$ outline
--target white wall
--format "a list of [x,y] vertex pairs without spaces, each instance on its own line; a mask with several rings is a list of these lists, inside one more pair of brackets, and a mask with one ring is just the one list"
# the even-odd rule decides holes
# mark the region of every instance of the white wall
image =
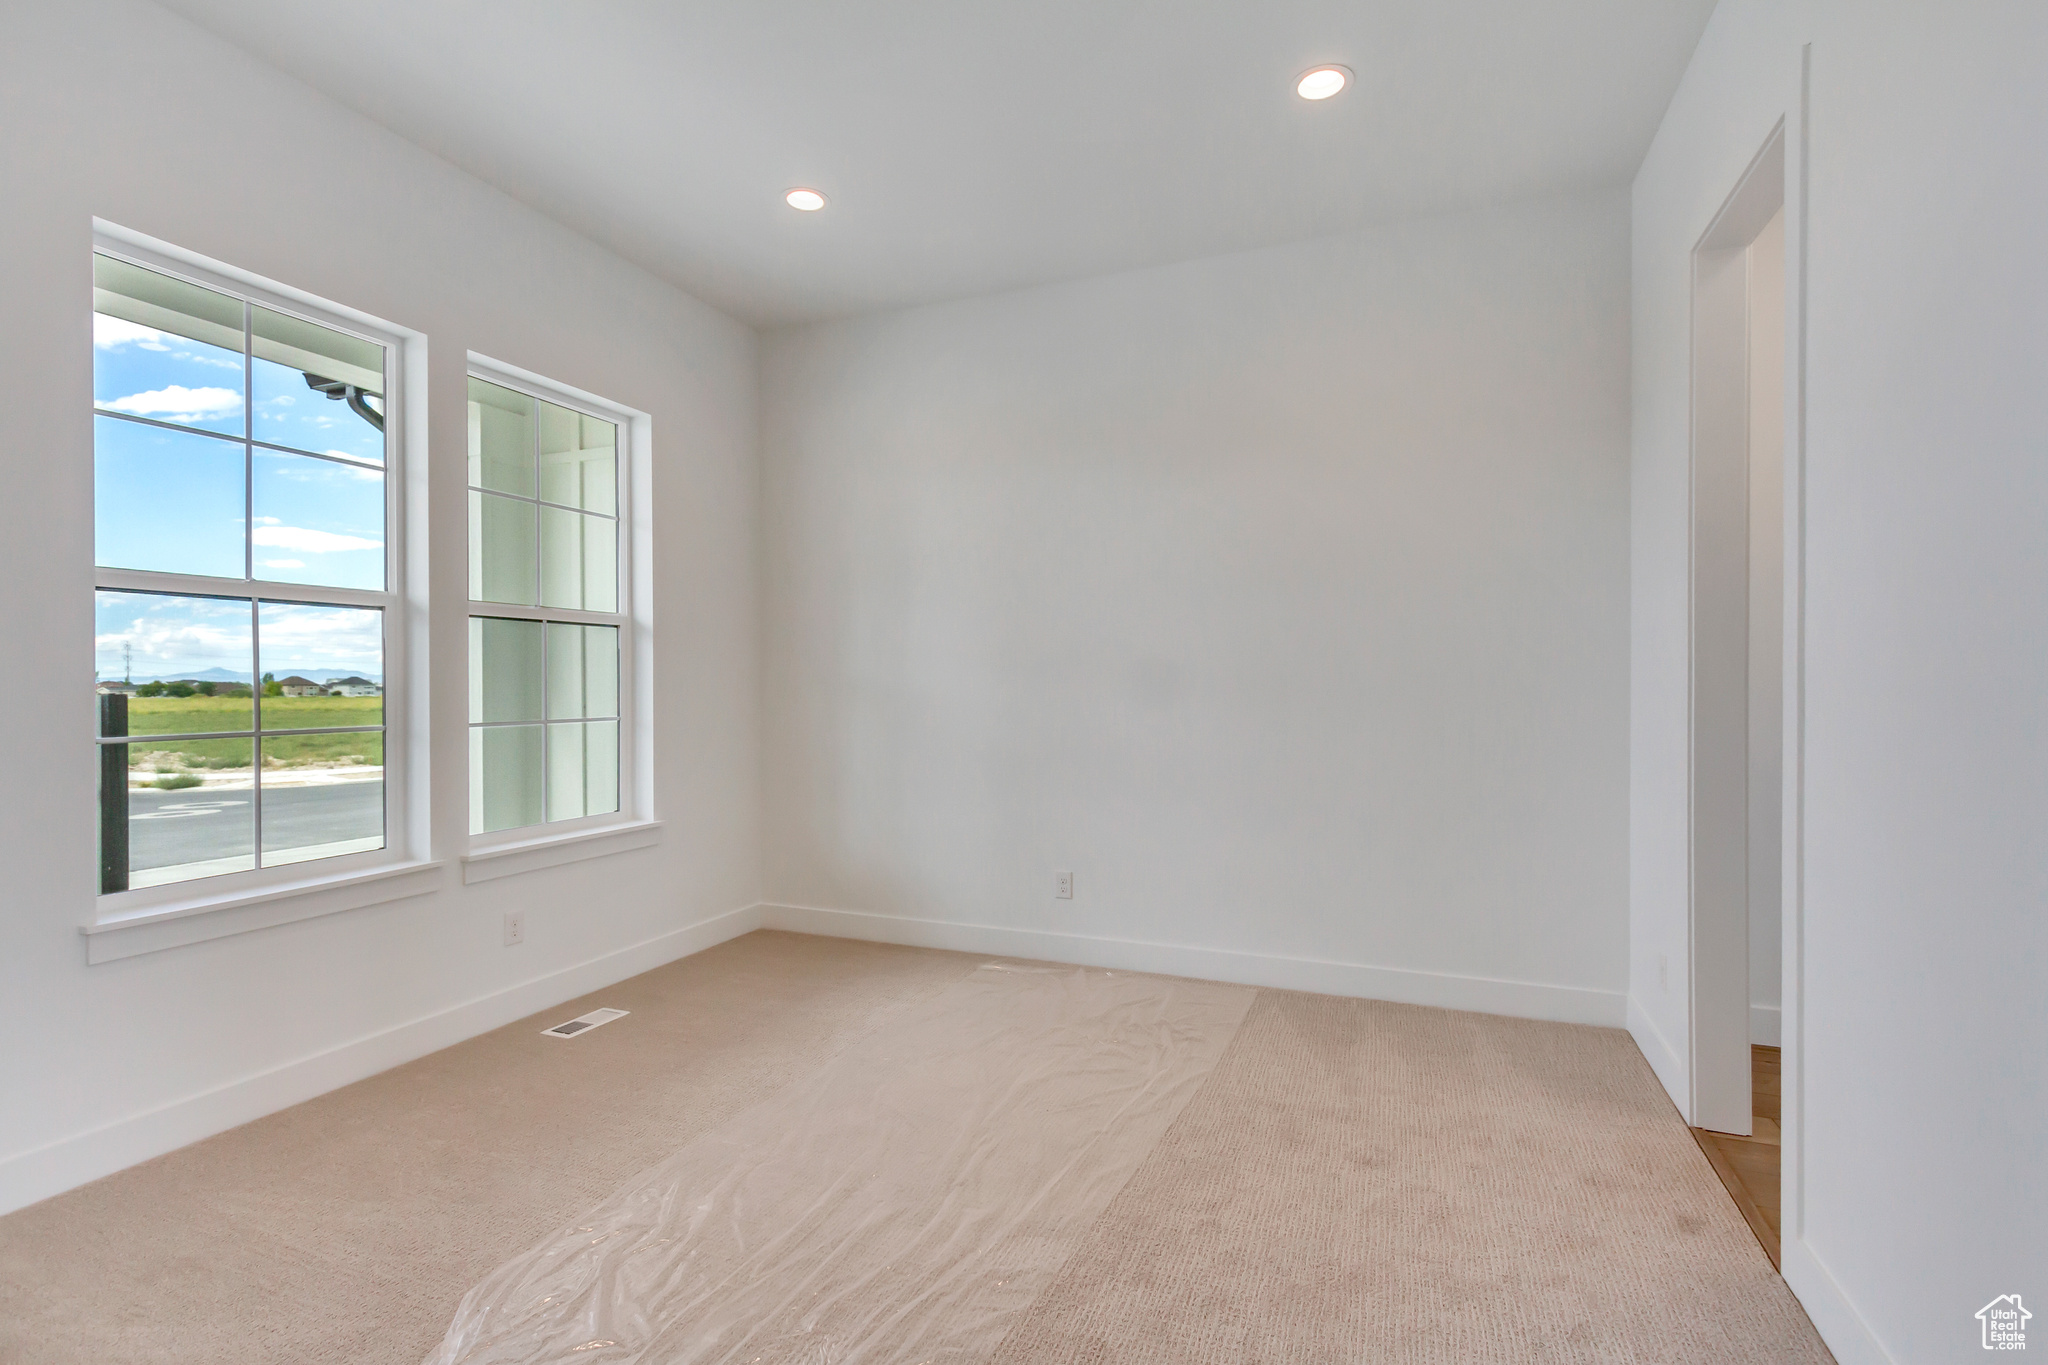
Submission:
[[[1787,718],[1785,1273],[1841,1361],[1952,1361],[1979,1353],[1975,1311],[1999,1293],[2048,1293],[2048,1192],[2041,1181],[2048,995],[2043,986],[2048,812],[2048,385],[2040,381],[2048,297],[2048,121],[2041,118],[2041,73],[2048,68],[2048,10],[2029,0],[1971,5],[1723,0],[1634,186],[1633,751],[1631,814],[1631,1023],[1676,1096],[1684,1093],[1687,273],[1693,244],[1779,117],[1789,117],[1791,277],[1795,378],[1788,466],[1792,567],[1787,660],[1795,703]],[[1810,118],[1802,116],[1801,47],[1811,42]],[[1659,990],[1655,959],[1669,953],[1673,990]]]
[[[0,251],[7,324],[0,332],[0,572],[6,579],[7,701],[0,736],[0,1029],[0,1210],[26,1201],[675,956],[705,938],[677,932],[758,900],[755,357],[751,332],[152,5],[95,2],[9,8],[0,58]],[[465,837],[464,351],[473,349],[653,413],[658,805],[667,830],[656,847],[464,888],[451,868],[437,894],[89,967],[77,926],[93,912],[95,803],[87,679],[92,648],[91,220],[95,215],[424,332],[430,338],[433,853],[453,861]],[[500,911],[527,910],[527,944],[500,946]]]
[[[1618,1023],[1625,969],[1627,224],[1625,195],[1609,190],[1153,270],[771,334],[763,341],[769,899],[843,914],[790,921],[837,930]],[[1055,868],[1076,874],[1073,900],[1052,897]]]

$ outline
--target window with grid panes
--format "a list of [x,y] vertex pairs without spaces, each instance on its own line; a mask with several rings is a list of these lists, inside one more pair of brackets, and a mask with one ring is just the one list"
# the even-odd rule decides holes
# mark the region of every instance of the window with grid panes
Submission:
[[480,834],[613,816],[621,806],[622,677],[627,617],[622,610],[619,425],[608,418],[473,375],[468,394],[470,778],[470,831]]
[[394,609],[385,418],[392,368],[388,345],[335,319],[103,250],[94,257],[95,632],[102,894],[380,851],[386,844],[386,635]]

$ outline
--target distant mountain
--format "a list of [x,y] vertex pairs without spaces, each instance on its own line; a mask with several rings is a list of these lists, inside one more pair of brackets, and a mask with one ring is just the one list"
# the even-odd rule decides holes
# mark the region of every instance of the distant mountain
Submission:
[[[252,680],[248,672],[238,672],[215,667],[194,672],[168,673],[134,676],[132,682],[139,683],[158,681],[203,681],[248,683]],[[103,674],[101,681],[119,681],[118,674]]]
[[[138,684],[156,681],[208,681],[249,684],[252,680],[250,674],[215,667],[197,671],[133,676],[132,681]],[[384,683],[381,673],[279,666],[270,670],[276,677],[283,678],[294,674],[324,683],[350,677],[361,677],[380,686]],[[99,681],[120,681],[118,675],[103,672]]]

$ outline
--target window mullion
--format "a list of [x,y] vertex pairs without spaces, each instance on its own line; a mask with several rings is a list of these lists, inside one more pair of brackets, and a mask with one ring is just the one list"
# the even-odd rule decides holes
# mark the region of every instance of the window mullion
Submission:
[[260,734],[289,737],[342,733],[381,733],[389,727],[383,725],[345,726],[313,727],[303,729],[243,730],[220,732],[150,732],[96,737],[95,742],[102,745],[118,745],[144,741],[168,741],[183,742],[218,739],[252,738]]
[[245,476],[244,482],[245,504],[244,529],[245,579],[253,580],[253,534],[254,526],[253,503],[253,409],[254,401],[252,327],[252,307],[245,298],[242,303],[244,380],[243,401],[245,423],[244,442]]
[[549,704],[550,656],[553,644],[553,629],[550,624],[542,622],[541,727],[541,812],[543,825],[548,822],[548,806],[551,793],[549,727],[552,712]]
[[222,732],[184,732],[132,733],[116,736],[100,736],[94,741],[101,745],[122,745],[144,741],[160,741],[191,742],[218,739],[253,738],[256,732],[251,729]]
[[260,670],[262,655],[260,636],[260,610],[258,600],[253,598],[250,603],[251,617],[251,675],[252,725],[255,733],[252,737],[252,849],[257,869],[262,867],[264,802],[262,784],[263,774],[262,707],[264,687]]
[[384,474],[389,472],[385,465],[365,459],[342,456],[281,445],[272,442],[251,441],[256,448],[281,454],[310,459],[332,464]]
[[566,624],[607,626],[623,629],[629,619],[626,614],[597,612],[571,608],[527,607],[519,604],[471,602],[467,614],[472,617],[550,621]]
[[[251,625],[251,686],[252,718],[251,761],[252,849],[253,867],[259,870],[263,867],[263,751],[261,715],[262,696],[259,600],[253,592],[250,601]],[[243,312],[245,504],[244,529],[245,555],[245,578],[254,584],[253,536],[254,528],[253,494],[254,474],[253,429],[254,386],[253,363],[253,305],[244,297]]]
[[388,591],[331,587],[266,580],[237,580],[165,572],[99,567],[95,573],[95,587],[117,591],[173,593],[177,595],[243,600],[253,597],[273,601],[370,608],[388,610],[398,605],[398,595]]
[[[535,573],[533,602],[537,608],[544,604],[546,575],[545,564],[545,526],[538,497],[541,490],[540,438],[542,419],[541,403],[533,395],[527,395],[533,404],[532,437],[532,484],[535,496],[533,500],[534,554]],[[543,771],[545,771],[545,752],[543,752]]]
[[245,438],[182,423],[162,420],[132,413],[116,411],[95,403],[92,416],[96,419],[104,419],[132,424],[180,434],[209,438],[229,443],[242,443]]

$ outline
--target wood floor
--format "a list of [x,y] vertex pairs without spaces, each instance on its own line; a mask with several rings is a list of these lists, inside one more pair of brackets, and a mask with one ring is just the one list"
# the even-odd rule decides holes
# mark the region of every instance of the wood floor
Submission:
[[1753,1135],[1744,1137],[1695,1128],[1692,1132],[1775,1268],[1780,1268],[1780,1184],[1781,1048],[1752,1045]]

